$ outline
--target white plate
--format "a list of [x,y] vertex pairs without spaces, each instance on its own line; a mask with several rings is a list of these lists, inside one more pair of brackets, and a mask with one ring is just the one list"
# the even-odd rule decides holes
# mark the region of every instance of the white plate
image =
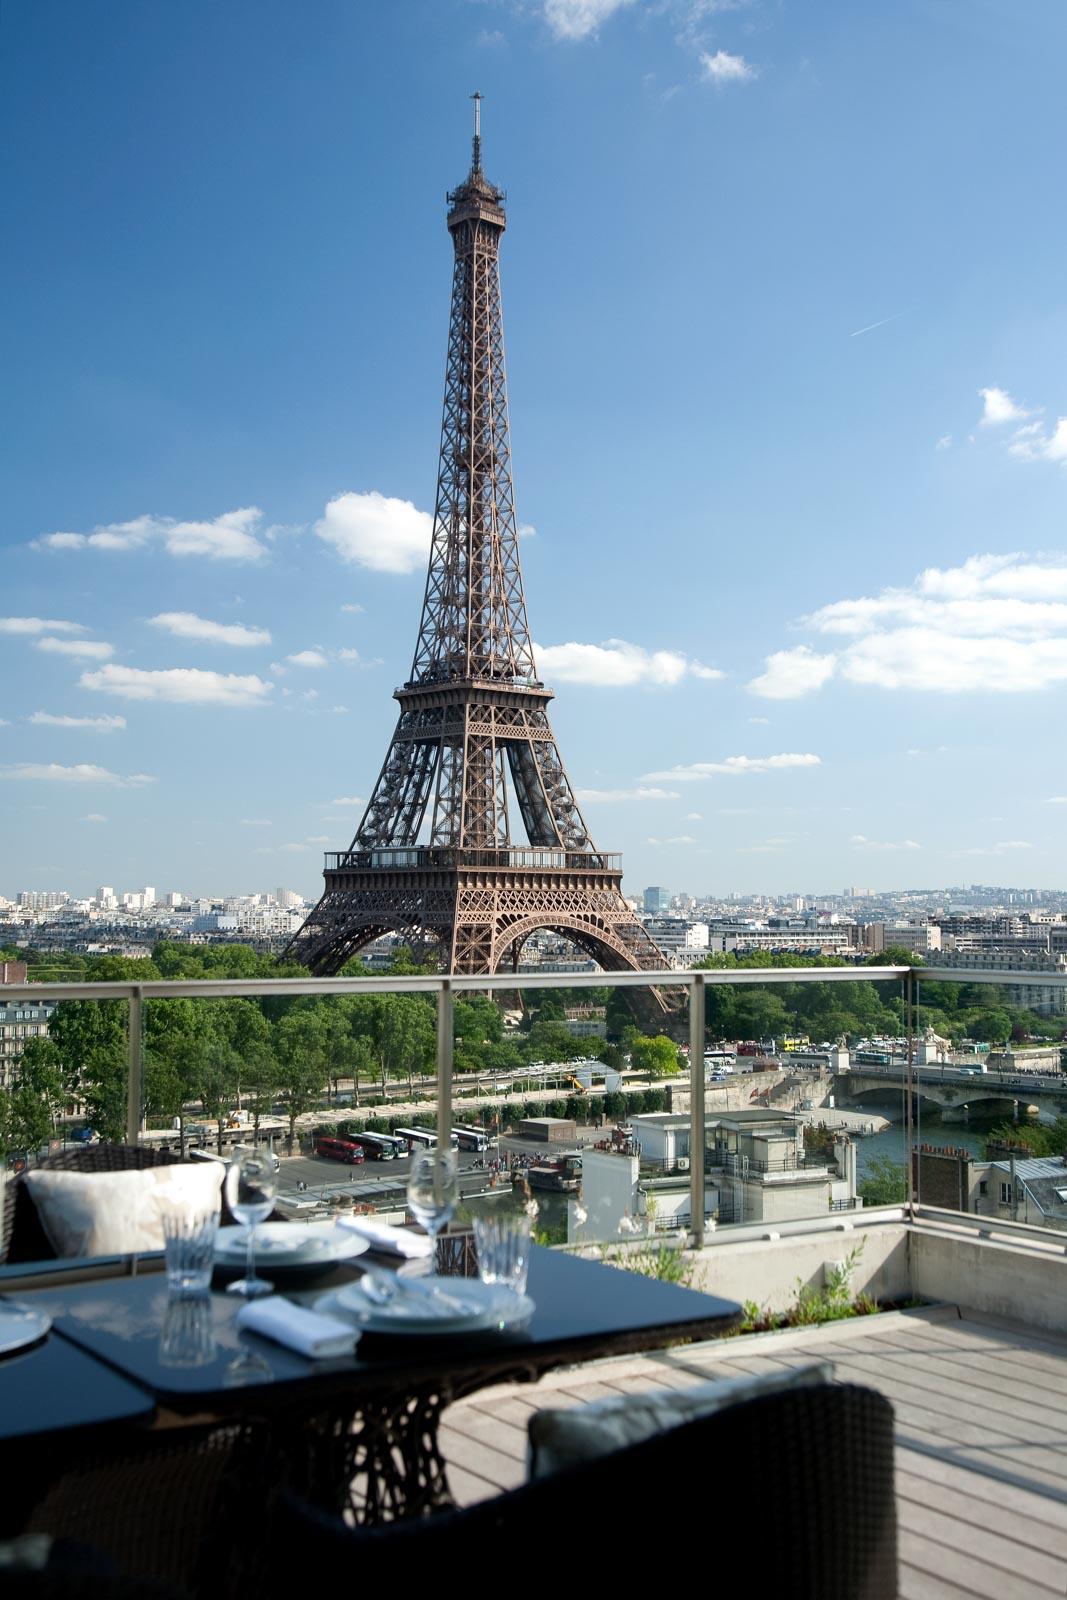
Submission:
[[[339,1228],[333,1223],[310,1223],[276,1222],[263,1224],[256,1228],[255,1247],[257,1266],[268,1272],[272,1268],[317,1266],[352,1259],[370,1249],[367,1241],[349,1230]],[[220,1229],[217,1236],[215,1258],[223,1266],[244,1266],[247,1248],[247,1231],[243,1226]]]
[[0,1354],[11,1353],[37,1342],[47,1334],[52,1324],[52,1319],[48,1314],[17,1301],[0,1300]]
[[531,1320],[535,1307],[529,1296],[519,1295],[504,1286],[487,1285],[476,1279],[440,1278],[405,1278],[396,1298],[382,1305],[370,1299],[358,1281],[327,1293],[316,1302],[316,1309],[351,1320],[367,1331],[437,1335],[523,1328]]

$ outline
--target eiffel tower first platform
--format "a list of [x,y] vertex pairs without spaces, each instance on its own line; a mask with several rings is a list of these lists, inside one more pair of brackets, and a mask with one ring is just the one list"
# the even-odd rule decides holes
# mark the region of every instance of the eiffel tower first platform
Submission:
[[[393,740],[350,849],[326,855],[324,894],[286,951],[317,974],[335,974],[354,953],[385,933],[397,932],[423,955],[433,949],[445,971],[478,976],[517,966],[522,943],[537,929],[557,929],[608,970],[663,970],[669,964],[623,900],[621,856],[601,853],[590,838],[546,714],[552,694],[537,677],[526,614],[513,495],[498,260],[505,225],[504,194],[487,181],[481,166],[480,97],[476,96],[472,165],[466,180],[447,197],[455,257],[440,458],[431,550],[421,621],[410,677],[394,694],[401,710]],[[517,812],[527,841],[512,838]]]

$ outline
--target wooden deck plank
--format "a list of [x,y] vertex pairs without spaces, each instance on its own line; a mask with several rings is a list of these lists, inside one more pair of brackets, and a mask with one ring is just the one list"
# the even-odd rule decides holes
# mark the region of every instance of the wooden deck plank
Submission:
[[1045,1590],[1062,1600],[1067,1576],[1067,1563],[1044,1548],[1012,1538],[975,1519],[974,1504],[958,1493],[953,1500],[948,1490],[942,1488],[936,1500],[931,1499],[928,1482],[901,1475],[897,1481],[898,1524],[908,1535],[919,1534],[955,1551],[969,1555],[1009,1575],[1025,1578],[1032,1586],[1035,1595]]
[[[833,1352],[836,1377],[876,1387],[890,1398],[926,1411],[947,1436],[957,1442],[973,1444],[987,1442],[992,1449],[1015,1443],[1025,1443],[1029,1446],[1063,1447],[1067,1440],[1063,1429],[1036,1422],[1012,1425],[1010,1413],[992,1413],[969,1396],[966,1389],[959,1395],[933,1383],[923,1383],[921,1374],[887,1363],[881,1356],[867,1356],[851,1348]],[[1061,1457],[1067,1477],[1067,1459]]]
[[1015,1538],[1026,1539],[1034,1536],[1030,1524],[1041,1523],[1038,1536],[1043,1547],[1067,1560],[1067,1516],[1061,1503],[1039,1493],[974,1471],[971,1467],[911,1449],[898,1442],[897,1449],[898,1471],[928,1486],[928,1497],[940,1504],[943,1496],[962,1495],[972,1506],[973,1515],[983,1517],[995,1516],[1014,1531]]
[[902,1551],[898,1574],[898,1590],[899,1600],[972,1600],[971,1589],[950,1582],[904,1560]]
[[477,1443],[483,1443],[520,1463],[525,1463],[527,1434],[524,1426],[517,1426],[472,1407],[456,1407],[443,1420],[443,1425],[460,1433]]
[[1013,1432],[1021,1425],[1033,1430],[1033,1438],[1044,1437],[1059,1442],[1064,1441],[1067,1424],[1067,1412],[1030,1397],[1006,1394],[1003,1387],[994,1388],[988,1383],[977,1383],[970,1373],[963,1375],[950,1359],[930,1357],[923,1352],[886,1346],[874,1341],[861,1352],[850,1351],[851,1361],[870,1365],[871,1373],[898,1373],[914,1386],[947,1399],[959,1400],[970,1410],[985,1416],[993,1427],[1003,1427],[1009,1422],[1008,1431]]
[[494,1484],[502,1490],[519,1487],[525,1479],[525,1465],[484,1443],[473,1440],[453,1427],[442,1423],[439,1433],[439,1443],[442,1455],[449,1466],[455,1465]]
[[499,1486],[459,1466],[453,1462],[449,1462],[446,1469],[449,1486],[456,1505],[463,1508],[494,1497],[501,1492]]
[[939,1354],[880,1345],[878,1349],[902,1364],[913,1363],[915,1368],[934,1380],[971,1392],[982,1406],[1014,1415],[1021,1421],[1030,1416],[1051,1426],[1067,1427],[1067,1367],[1059,1386],[1041,1387],[1026,1379],[1017,1367],[993,1361],[971,1364],[947,1350]]
[[1062,1600],[1062,1590],[1050,1591],[1032,1584],[1030,1580],[1008,1574],[998,1567],[992,1567],[980,1558],[951,1548],[908,1527],[901,1541],[902,1547],[906,1542],[906,1559],[909,1565],[947,1582],[958,1585],[966,1594],[979,1600],[1046,1600],[1050,1593]]
[[[969,1358],[1005,1359],[1024,1364],[1027,1371],[1054,1379],[1061,1378],[1067,1367],[1067,1341],[1057,1351],[1044,1340],[1038,1348],[1032,1348],[1003,1330],[987,1328],[965,1320],[952,1324],[938,1324],[925,1327],[920,1331],[923,1342],[931,1348],[949,1349]],[[899,1343],[911,1330],[883,1329],[876,1324],[871,1328],[871,1337]]]

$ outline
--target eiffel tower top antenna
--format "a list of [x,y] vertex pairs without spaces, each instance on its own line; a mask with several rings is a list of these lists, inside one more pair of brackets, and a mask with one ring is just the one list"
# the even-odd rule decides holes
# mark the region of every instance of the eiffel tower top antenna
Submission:
[[475,91],[470,97],[474,104],[474,128],[472,144],[472,172],[477,173],[481,171],[481,124],[480,110],[483,97],[480,91]]

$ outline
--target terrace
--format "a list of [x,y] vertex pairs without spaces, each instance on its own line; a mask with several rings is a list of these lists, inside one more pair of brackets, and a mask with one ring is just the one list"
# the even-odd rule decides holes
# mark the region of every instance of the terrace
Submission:
[[[688,1082],[690,1147],[705,1153],[686,1170],[689,1226],[682,1246],[695,1294],[646,1282],[613,1266],[606,1281],[667,1294],[656,1314],[616,1301],[621,1339],[613,1344],[605,1312],[598,1345],[582,1330],[551,1329],[543,1360],[524,1360],[521,1384],[503,1360],[473,1376],[458,1352],[433,1378],[449,1403],[435,1435],[448,1496],[463,1508],[515,1491],[524,1480],[529,1419],[546,1408],[576,1411],[596,1401],[684,1390],[701,1381],[784,1371],[816,1360],[833,1362],[833,1381],[875,1389],[894,1406],[896,1511],[899,1527],[899,1592],[902,1597],[1062,1595],[1067,1587],[1067,1537],[1062,1530],[1067,1484],[1067,1270],[1062,1231],[928,1206],[913,1192],[903,1206],[841,1212],[826,1208],[782,1222],[724,1225],[707,1216],[706,1195],[721,1162],[708,1131],[702,1069]],[[637,973],[493,978],[430,977],[6,986],[0,998],[123,1000],[129,1008],[126,1143],[137,1146],[143,1134],[143,1006],[154,999],[418,992],[435,998],[437,1020],[436,1114],[439,1138],[448,1137],[455,1101],[468,1087],[453,1074],[453,1001],[465,992],[531,987],[649,986],[651,979]],[[850,1291],[899,1308],[881,1314],[722,1339],[714,1334],[712,1308],[754,1304],[762,1313],[786,1314],[802,1292],[817,1293],[850,1257]],[[159,1257],[119,1262],[8,1266],[0,1270],[3,1288],[31,1296],[43,1290],[65,1316],[78,1283],[137,1273],[149,1287],[124,1290],[131,1308],[147,1303]],[[685,991],[691,1062],[703,1062],[705,989],[710,984],[856,981],[851,969],[761,970],[664,974],[658,981]],[[555,1307],[559,1272],[605,1271],[579,1257],[641,1253],[630,1222],[574,1250],[536,1253],[559,1265],[538,1267],[546,1307]],[[913,1017],[923,980],[945,976],[935,968],[864,969],[863,978],[902,984],[907,1017]],[[787,1464],[771,1439],[763,1441],[766,1480],[749,1491],[753,1519]],[[711,1512],[731,1461],[711,1454],[705,1500]],[[916,1144],[914,1054],[909,1047],[906,1141]],[[219,1341],[229,1338],[225,1306],[215,1312]],[[990,972],[969,976],[994,985],[1006,975]],[[825,1470],[841,1470],[832,1452]],[[799,1574],[795,1592],[811,1592]]]

